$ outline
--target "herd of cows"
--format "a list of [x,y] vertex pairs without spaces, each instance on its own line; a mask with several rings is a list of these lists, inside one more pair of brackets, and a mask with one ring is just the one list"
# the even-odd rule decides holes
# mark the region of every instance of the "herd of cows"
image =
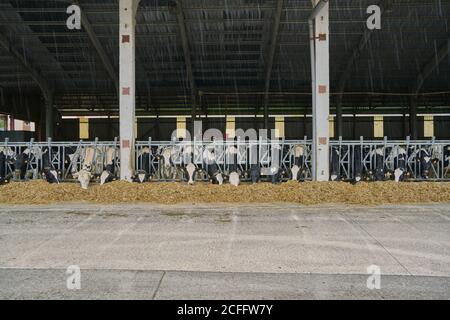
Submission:
[[[276,184],[288,180],[303,181],[311,179],[311,149],[310,145],[296,143],[287,145],[272,145],[267,149],[265,159],[260,148],[253,149],[247,146],[228,145],[219,147],[208,144],[195,149],[191,144],[149,146],[138,148],[136,155],[137,171],[132,181],[140,183],[151,181],[184,181],[191,185],[198,181],[207,181],[221,185],[225,183],[237,186],[244,181],[255,183],[266,181]],[[330,146],[330,181],[349,181],[356,183],[363,181],[380,181],[391,180],[400,181],[433,179],[437,180],[450,179],[450,145],[429,145],[425,146],[344,144]],[[25,181],[33,179],[43,179],[50,183],[58,183],[69,180],[78,180],[83,189],[87,189],[91,182],[97,182],[102,185],[118,179],[120,162],[118,148],[111,146],[102,147],[85,145],[57,147],[47,146],[25,146],[18,148],[0,147],[0,185],[12,181]]]
[[44,147],[34,146],[19,148],[23,150],[14,150],[18,148],[4,147],[0,147],[0,185],[13,181],[24,181],[36,179],[43,179],[52,184],[59,183],[63,180],[71,180],[76,179],[80,182],[82,189],[87,189],[91,181],[99,180],[102,184],[115,180],[118,172],[117,168],[118,158],[118,151],[115,147],[104,148],[92,147],[88,146],[84,147]]

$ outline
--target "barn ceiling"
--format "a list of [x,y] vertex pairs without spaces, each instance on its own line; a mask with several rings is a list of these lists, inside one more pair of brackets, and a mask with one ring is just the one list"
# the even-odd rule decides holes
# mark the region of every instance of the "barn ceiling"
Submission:
[[[303,114],[311,109],[310,80],[310,57],[307,20],[312,8],[311,0],[284,0],[279,21],[277,19],[277,0],[179,0],[182,17],[181,24],[172,0],[141,0],[137,18],[137,75],[137,112],[141,114],[190,114],[194,99],[200,114],[247,114],[262,113],[265,85],[271,50],[274,54],[269,83],[269,105],[271,114]],[[343,101],[346,112],[403,112],[410,99],[410,95],[427,66],[433,67],[419,88],[421,109],[431,112],[450,111],[450,0],[330,0],[330,76],[333,108],[340,89],[344,92]],[[80,30],[68,30],[66,26],[67,7],[78,1],[54,0],[0,0],[0,39],[9,44],[9,49],[0,46],[0,90],[3,96],[33,96],[42,92],[31,71],[36,72],[55,95],[55,106],[64,114],[97,113],[115,113],[118,108],[115,77],[119,69],[118,0],[78,0],[89,24]],[[366,7],[377,3],[383,8],[382,29],[369,32],[366,27]],[[190,55],[192,73],[195,90],[193,98],[192,83],[189,78],[186,54]],[[273,51],[271,40],[276,23],[279,27]],[[186,30],[187,53],[183,44],[182,27]],[[11,49],[22,57],[26,64],[18,62]]]

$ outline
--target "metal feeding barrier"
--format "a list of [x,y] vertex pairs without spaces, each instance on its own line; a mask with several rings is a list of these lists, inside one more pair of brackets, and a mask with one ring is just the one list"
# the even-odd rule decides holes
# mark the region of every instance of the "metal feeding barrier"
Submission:
[[[37,142],[32,139],[28,142],[10,142],[7,138],[0,145],[0,150],[5,156],[4,167],[5,176],[11,176],[13,180],[27,180],[39,178],[45,166],[58,173],[58,177],[60,181],[74,180],[70,173],[76,172],[81,170],[86,161],[87,150],[92,150],[91,155],[92,159],[89,163],[90,169],[93,173],[100,174],[104,170],[105,164],[105,157],[108,149],[113,148],[116,150],[115,173],[119,173],[120,164],[119,155],[119,143],[117,140],[105,142],[97,139],[89,142],[85,141],[73,142],[57,142],[49,139],[45,142]],[[18,160],[22,155],[21,162],[22,168],[25,173],[25,177],[19,177],[17,173],[16,175]]]
[[[330,173],[337,175],[337,179],[348,180],[354,180],[359,173],[366,180],[382,180],[391,179],[395,170],[401,166],[402,157],[399,156],[400,153],[404,155],[405,180],[418,181],[428,180],[431,181],[450,181],[450,141],[442,140],[438,141],[434,139],[419,141],[413,141],[407,138],[406,140],[389,140],[386,138],[376,141],[367,141],[362,138],[358,141],[347,141],[339,140],[330,142]],[[373,175],[378,170],[382,170],[383,179],[379,179]]]
[[[261,171],[262,176],[269,176],[271,167],[276,164],[283,172],[283,180],[292,179],[291,169],[296,165],[300,167],[299,180],[312,180],[312,141],[305,138],[301,140],[275,140],[195,141],[154,141],[150,138],[146,141],[135,142],[135,167],[137,173],[143,172],[154,181],[186,181],[185,166],[191,162],[198,171],[197,180],[208,180],[207,173],[209,164],[204,158],[212,153],[215,163],[222,174],[226,175],[233,171],[240,173],[243,181],[250,180],[249,171],[256,165]],[[399,152],[404,153],[405,181],[450,181],[450,141],[437,140],[433,139],[420,141],[404,140],[366,140],[362,139],[354,141],[336,140],[330,141],[330,176],[336,180],[351,181],[360,176],[362,180],[383,180],[392,179],[393,172],[401,166]],[[57,171],[60,181],[73,181],[72,173],[82,169],[86,161],[87,149],[91,151],[90,171],[97,176],[106,168],[106,154],[112,147],[115,151],[114,173],[117,177],[120,171],[119,142],[117,138],[113,141],[103,141],[55,142],[50,139],[45,142],[37,142],[32,139],[28,142],[10,142],[6,139],[0,146],[0,151],[5,155],[4,168],[5,176],[10,175],[17,180],[38,179],[45,166]],[[15,165],[17,158],[26,153],[26,177],[18,177],[14,174],[17,169]],[[376,177],[376,172],[381,170],[383,177]],[[423,165],[424,161],[429,163],[428,167]]]
[[[199,172],[207,172],[208,163],[205,159],[205,151],[214,154],[214,161],[217,165],[220,172],[226,175],[235,170],[242,174],[242,180],[249,180],[248,172],[254,164],[260,166],[263,175],[267,175],[273,163],[272,159],[277,158],[280,168],[288,173],[295,161],[294,147],[299,145],[303,147],[304,152],[301,165],[304,169],[304,180],[311,180],[312,175],[311,168],[311,141],[306,139],[302,140],[275,140],[217,141],[180,141],[176,140],[170,141],[154,141],[150,139],[146,142],[141,141],[136,143],[136,170],[149,173],[153,180],[166,181],[180,181],[186,179],[185,173],[181,168],[191,162]],[[177,172],[169,172],[164,170],[165,167],[178,168]],[[207,180],[207,175],[201,175],[201,180]]]
[[[136,168],[146,172],[156,181],[179,181],[185,179],[183,169],[173,175],[165,175],[161,170],[165,163],[173,167],[181,168],[189,162],[184,157],[184,150],[195,150],[190,160],[197,168],[206,171],[207,167],[203,155],[206,150],[214,150],[214,154],[217,165],[222,173],[229,174],[231,166],[236,165],[244,181],[249,179],[248,175],[243,174],[249,171],[255,157],[263,175],[268,175],[274,159],[278,159],[277,163],[284,172],[284,181],[292,178],[291,170],[294,165],[299,165],[301,169],[299,180],[312,180],[312,141],[305,138],[301,140],[216,141],[207,142],[199,141],[155,141],[149,140],[136,143]],[[386,180],[393,179],[394,171],[401,166],[398,152],[404,152],[405,158],[405,181],[450,181],[450,141],[432,139],[419,141],[405,140],[365,140],[361,137],[358,141],[334,140],[330,142],[330,176],[336,175],[335,180],[354,181],[358,176],[365,180]],[[160,156],[164,150],[171,150],[167,154],[173,155],[169,163]],[[228,151],[230,147],[235,147],[237,154],[236,159],[231,160]],[[300,145],[302,152],[300,162],[296,159],[295,150]],[[381,170],[383,177],[376,177],[376,170]],[[423,165],[424,161],[429,163],[429,168]]]

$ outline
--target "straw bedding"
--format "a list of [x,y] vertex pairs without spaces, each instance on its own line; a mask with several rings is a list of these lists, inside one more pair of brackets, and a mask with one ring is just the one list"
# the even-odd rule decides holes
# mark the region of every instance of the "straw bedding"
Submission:
[[278,185],[263,183],[254,185],[248,184],[243,184],[237,187],[226,184],[221,186],[204,183],[198,183],[192,186],[182,183],[147,183],[141,184],[116,181],[102,186],[95,184],[90,185],[88,190],[82,190],[79,185],[75,183],[50,184],[41,180],[28,182],[12,182],[6,185],[0,186],[0,203],[19,204],[45,204],[59,202],[83,201],[98,203],[131,203],[142,202],[164,204],[193,203],[268,203],[285,202],[309,205],[333,203],[364,205],[440,202],[450,202],[450,183],[423,182],[419,183],[404,183],[386,182],[362,183],[355,185],[339,182],[327,182],[323,183],[307,182],[300,183],[292,181]]

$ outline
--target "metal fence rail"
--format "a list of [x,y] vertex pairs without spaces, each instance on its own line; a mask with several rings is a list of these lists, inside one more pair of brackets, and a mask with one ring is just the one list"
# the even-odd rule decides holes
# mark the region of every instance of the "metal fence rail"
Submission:
[[[406,154],[406,165],[405,180],[416,181],[450,181],[450,141],[438,141],[434,139],[421,141],[403,140],[366,140],[362,138],[357,141],[334,140],[330,142],[330,175],[336,174],[336,180],[352,181],[361,174],[364,180],[378,180],[374,173],[381,167],[383,174],[383,180],[393,179],[393,172],[399,165],[399,157],[394,154],[394,150],[404,150]],[[136,170],[150,170],[150,174],[154,180],[177,181],[184,179],[182,171],[177,175],[171,177],[165,176],[161,173],[161,151],[168,147],[174,151],[173,166],[183,166],[182,155],[184,150],[189,146],[197,151],[192,162],[199,168],[206,169],[201,156],[203,151],[209,148],[213,149],[220,169],[225,174],[229,173],[230,162],[226,152],[229,147],[234,146],[238,149],[237,164],[240,172],[245,173],[250,169],[250,160],[256,152],[259,165],[263,174],[267,173],[272,163],[275,153],[279,151],[280,166],[285,172],[284,180],[291,178],[291,169],[295,162],[294,150],[296,146],[302,146],[304,151],[301,166],[303,170],[302,180],[312,180],[312,141],[306,138],[302,140],[252,141],[215,141],[211,142],[191,141],[142,141],[136,143]],[[430,157],[430,169],[425,173],[420,161],[422,150],[426,153],[421,157]],[[144,148],[149,153],[149,157],[142,157]],[[248,176],[243,176],[244,180],[248,180]],[[148,162],[145,167],[144,162]]]
[[120,165],[119,152],[119,143],[117,139],[113,141],[100,141],[97,139],[90,142],[81,141],[77,142],[57,142],[50,139],[45,142],[37,142],[32,139],[28,142],[10,142],[6,138],[3,143],[0,143],[0,151],[6,156],[6,160],[4,164],[5,172],[5,176],[12,176],[14,180],[21,180],[14,173],[15,170],[14,163],[18,156],[25,153],[27,155],[26,164],[26,176],[23,180],[37,179],[45,166],[49,166],[52,170],[58,171],[58,177],[61,181],[68,180],[72,180],[71,172],[77,171],[81,170],[85,161],[86,151],[90,147],[93,151],[93,160],[91,164],[92,173],[99,174],[104,170],[106,151],[110,148],[116,149],[117,159],[115,162],[115,172],[119,172]]
[[[211,152],[221,173],[227,175],[233,170],[241,173],[243,181],[250,179],[248,173],[256,162],[263,175],[270,175],[270,167],[276,162],[284,172],[284,180],[291,179],[291,168],[297,164],[301,169],[300,180],[312,180],[312,141],[305,138],[301,140],[216,141],[156,141],[150,140],[135,142],[135,167],[137,172],[143,172],[154,181],[186,181],[186,175],[183,169],[188,163],[193,163],[199,172],[198,179],[207,181],[208,164],[204,162],[205,152]],[[330,174],[333,179],[350,181],[360,176],[365,180],[377,180],[375,172],[382,170],[384,179],[391,179],[395,169],[399,167],[398,151],[403,150],[406,155],[406,167],[405,180],[416,181],[450,181],[450,141],[435,140],[435,139],[419,141],[405,140],[366,140],[362,138],[356,141],[334,140],[330,142]],[[116,157],[114,174],[118,175],[120,166],[119,151],[120,146],[118,140],[110,141],[101,141],[97,140],[89,142],[57,142],[50,140],[43,142],[10,142],[6,140],[0,144],[0,151],[11,161],[5,161],[4,166],[6,175],[15,173],[13,160],[26,151],[28,155],[26,166],[27,175],[24,180],[40,178],[40,173],[46,165],[57,171],[61,180],[73,180],[71,173],[82,169],[86,150],[90,148],[94,154],[91,171],[98,176],[105,168],[105,157],[108,149],[114,148]],[[430,161],[429,168],[424,172],[423,159]],[[295,154],[301,149],[301,157]]]
[[[450,169],[449,165],[450,155],[450,141],[436,140],[413,141],[408,139],[392,141],[387,139],[375,141],[367,141],[361,138],[359,141],[347,141],[339,140],[330,142],[331,171],[333,171],[333,155],[337,155],[338,166],[335,163],[335,168],[338,168],[337,173],[338,179],[349,180],[355,179],[355,166],[359,164],[366,179],[370,180],[374,179],[373,174],[378,168],[382,169],[386,176],[385,179],[389,179],[393,174],[394,170],[399,167],[399,157],[397,156],[398,150],[402,150],[406,152],[406,180],[417,181],[429,180],[434,181],[450,181]],[[429,168],[428,172],[424,172],[421,160],[427,161],[429,156]]]
[[[295,146],[301,145],[304,149],[304,156],[302,159],[302,165],[305,169],[304,176],[304,180],[311,180],[312,175],[311,168],[311,141],[306,139],[293,141],[281,140],[273,141],[269,140],[247,141],[212,141],[208,142],[198,141],[153,141],[150,139],[146,142],[141,141],[136,143],[136,170],[141,171],[145,171],[152,176],[152,180],[169,181],[179,181],[187,179],[182,169],[175,173],[171,172],[164,172],[164,168],[168,161],[162,155],[165,151],[170,150],[171,157],[170,164],[173,167],[181,167],[189,162],[193,163],[197,169],[202,169],[206,172],[208,164],[204,162],[204,151],[211,150],[214,154],[215,160],[221,173],[225,174],[229,174],[232,166],[236,166],[238,171],[243,175],[242,180],[249,180],[248,173],[253,163],[259,165],[264,176],[266,175],[273,163],[272,159],[276,157],[279,159],[280,168],[288,172],[294,163],[295,157],[293,150]],[[229,148],[235,148],[236,152],[236,156],[233,160]],[[207,176],[202,176],[201,179],[207,180]]]

